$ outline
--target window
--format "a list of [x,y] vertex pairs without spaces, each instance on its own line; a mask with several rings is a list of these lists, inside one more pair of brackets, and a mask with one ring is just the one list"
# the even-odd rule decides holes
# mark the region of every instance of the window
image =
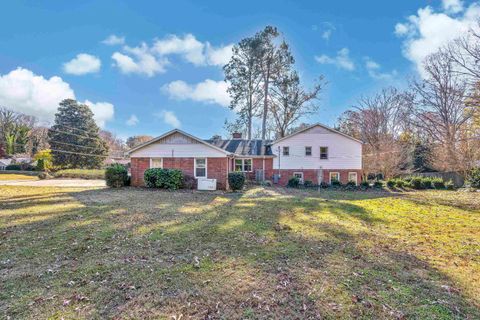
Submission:
[[320,159],[328,159],[328,147],[320,147]]
[[289,148],[288,146],[284,146],[283,149],[283,156],[289,156]]
[[305,156],[311,156],[312,154],[312,147],[310,146],[306,146],[305,149]]
[[305,183],[304,182],[303,177],[303,172],[294,172],[293,175],[294,177],[298,178],[301,184]]
[[163,168],[163,159],[161,158],[151,158],[150,161],[150,168]]
[[332,183],[334,181],[340,181],[340,176],[339,172],[330,172],[330,183]]
[[252,170],[252,159],[235,159],[235,166],[234,170],[237,172],[251,172]]
[[357,184],[357,172],[349,172],[348,175],[348,181],[352,181],[356,183],[354,184]]
[[195,158],[195,176],[196,178],[203,177],[207,177],[207,168],[206,166],[207,162],[206,158]]

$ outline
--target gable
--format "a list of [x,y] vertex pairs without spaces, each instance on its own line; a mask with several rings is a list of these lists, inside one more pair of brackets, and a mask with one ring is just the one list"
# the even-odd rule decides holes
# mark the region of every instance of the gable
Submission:
[[277,140],[272,143],[273,146],[282,141],[288,140],[299,135],[318,135],[327,134],[338,138],[342,137],[356,143],[363,144],[363,142],[346,134],[345,134],[334,129],[319,123],[318,123],[311,126],[286,136]]

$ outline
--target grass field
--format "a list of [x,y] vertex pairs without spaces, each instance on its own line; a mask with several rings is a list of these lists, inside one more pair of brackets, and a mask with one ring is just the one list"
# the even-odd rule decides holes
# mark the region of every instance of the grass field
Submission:
[[480,319],[480,200],[478,193],[427,191],[398,194],[368,192],[298,191],[256,188],[242,194],[221,194],[186,192],[166,192],[136,188],[91,190],[55,188],[0,187],[0,314],[10,318],[51,319],[105,318],[126,319],[150,318],[169,319],[314,319],[318,318],[433,319]]
[[1,175],[0,173],[0,181],[1,181],[10,180],[8,181],[15,180],[38,180],[38,176],[34,175],[15,174],[2,173]]
[[105,170],[101,169],[63,169],[65,170],[60,170],[55,172],[53,175],[57,178],[62,178],[83,179],[104,179],[105,177]]

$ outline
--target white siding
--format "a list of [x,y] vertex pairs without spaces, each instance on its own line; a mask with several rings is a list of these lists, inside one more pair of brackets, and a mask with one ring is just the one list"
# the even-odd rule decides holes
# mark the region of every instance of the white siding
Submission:
[[[273,169],[279,169],[279,158],[280,160],[280,169],[321,169],[358,169],[362,169],[362,147],[361,143],[346,137],[333,131],[317,126],[306,131],[292,136],[272,145],[272,152],[277,156],[273,160]],[[328,160],[324,160],[320,159],[320,147],[328,147]],[[312,146],[312,156],[305,156],[305,146]],[[290,156],[283,156],[283,146],[289,147]]]
[[130,156],[133,157],[208,157],[226,157],[226,154],[214,148],[183,135],[180,133],[175,133],[158,141],[132,152]]

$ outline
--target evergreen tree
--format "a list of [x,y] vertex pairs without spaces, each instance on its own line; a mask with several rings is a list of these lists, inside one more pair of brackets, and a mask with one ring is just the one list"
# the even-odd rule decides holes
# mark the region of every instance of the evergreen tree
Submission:
[[99,128],[96,124],[93,118],[93,114],[89,107],[71,99],[67,99],[62,101],[55,117],[55,124],[49,129],[48,136],[53,158],[53,164],[56,166],[70,168],[99,168],[103,162],[108,153],[108,148],[106,144],[99,136]]

